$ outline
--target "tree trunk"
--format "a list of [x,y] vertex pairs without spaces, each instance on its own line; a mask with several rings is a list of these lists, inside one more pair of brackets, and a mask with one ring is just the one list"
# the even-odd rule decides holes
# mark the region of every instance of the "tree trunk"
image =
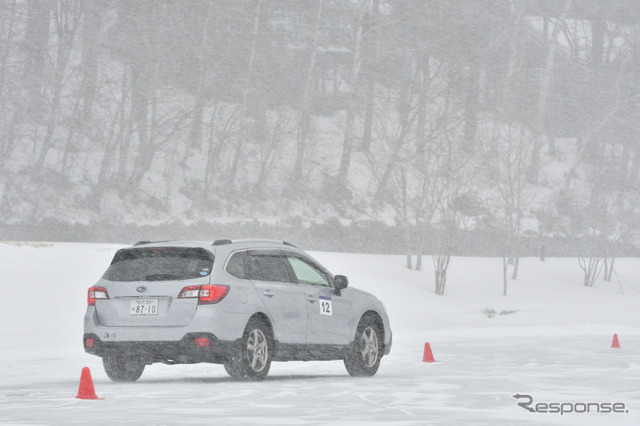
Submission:
[[[418,247],[416,255],[416,268],[417,272],[422,270],[422,260],[424,248],[424,238],[423,231],[419,231],[420,234],[419,239]],[[418,224],[418,229],[420,229],[419,225]]]
[[[572,0],[566,0],[560,16],[556,21],[549,40],[545,40],[547,48],[547,53],[541,77],[540,88],[537,103],[537,109],[536,125],[538,134],[535,139],[531,163],[529,170],[529,181],[533,183],[538,183],[540,168],[540,160],[543,136],[547,130],[548,100],[553,88],[553,77],[555,65],[555,58],[558,44],[558,38],[562,27],[572,3]],[[545,30],[547,27],[547,19],[545,16]]]
[[18,39],[16,30],[18,19],[17,6],[15,1],[10,3],[6,2],[0,3],[0,27],[3,31],[0,34],[0,75],[0,110],[6,112],[0,119],[0,171],[4,168],[18,142],[17,134],[20,121],[21,121],[24,107],[20,102],[19,91],[8,83],[7,74],[8,68],[7,66],[11,52],[18,47]]
[[[216,110],[211,115],[208,152],[204,178],[204,198],[208,199],[217,175],[218,168],[218,163],[224,146],[231,137],[233,127],[237,120],[239,108],[236,108],[233,112],[229,114],[225,122],[220,124],[221,129],[217,130],[216,125],[218,125],[216,118]],[[225,110],[223,106],[220,116],[225,116]]]
[[513,272],[512,273],[512,280],[517,280],[518,276],[519,268],[519,263],[520,257],[517,255],[515,255]]
[[611,282],[612,276],[614,272],[614,269],[615,257],[605,257],[604,260],[604,280],[607,282]]
[[[119,118],[120,138],[118,142],[119,154],[117,176],[116,180],[120,186],[124,186],[127,176],[129,163],[130,143],[131,136],[133,132],[133,119],[130,113],[127,118],[124,107]],[[127,77],[130,66],[126,65],[123,68],[121,89],[122,93],[122,102],[129,100],[129,94],[133,90],[127,87]]]
[[311,88],[313,81],[313,74],[316,67],[316,60],[320,35],[323,9],[323,0],[319,0],[316,15],[314,34],[313,40],[311,45],[307,45],[307,50],[309,58],[305,82],[302,95],[300,110],[299,109],[297,152],[294,167],[294,182],[299,185],[302,180],[302,171],[308,136],[310,129],[311,122],[310,105]]
[[491,141],[493,149],[498,139],[500,127],[503,121],[507,119],[506,114],[507,109],[513,103],[510,97],[516,93],[513,89],[516,71],[518,57],[517,46],[518,34],[521,26],[524,14],[524,1],[518,1],[510,0],[511,27],[508,39],[509,40],[507,52],[508,56],[506,67],[506,75],[502,84],[498,89],[498,93],[496,97],[496,118],[493,124],[491,134]]
[[[268,181],[269,173],[275,169],[274,164],[280,143],[283,139],[284,127],[283,123],[284,119],[281,113],[278,116],[273,127],[273,131],[269,137],[264,138],[264,144],[261,150],[261,159],[259,169],[258,179],[255,187],[255,191],[258,196],[263,197],[268,193]],[[266,118],[264,121],[265,133],[266,131]]]
[[65,80],[65,75],[66,69],[73,44],[80,17],[80,12],[75,3],[69,4],[60,4],[54,11],[57,40],[57,47],[56,51],[57,55],[53,81],[54,91],[45,135],[39,155],[36,164],[36,170],[42,170],[46,160],[47,155],[52,146],[53,136],[56,128],[60,103]]
[[417,76],[417,82],[419,86],[418,93],[418,103],[416,115],[416,148],[417,160],[420,161],[424,158],[423,155],[426,146],[428,142],[425,133],[427,109],[427,94],[430,83],[429,56],[425,51],[419,55],[419,62]]
[[[66,141],[64,147],[62,160],[60,164],[60,173],[65,174],[69,169],[69,162],[74,150],[74,144],[77,138],[75,137],[79,129],[79,126],[75,126],[67,126],[67,136]],[[73,112],[71,115],[74,119],[78,117],[80,105],[81,97],[75,97]],[[78,122],[75,119],[74,122]]]
[[451,256],[449,253],[441,253],[433,256],[432,257],[434,265],[435,281],[436,286],[435,293],[437,295],[444,295],[446,285],[447,277],[447,271]]
[[131,181],[134,187],[138,185],[151,163],[153,155],[153,150],[149,145],[148,129],[149,109],[149,78],[145,68],[145,64],[140,61],[136,61],[131,67],[131,119],[133,126],[133,131],[138,135],[138,153],[133,170],[131,174]]
[[508,257],[503,257],[503,296],[507,296],[508,277],[507,275],[509,262],[508,261]]
[[204,85],[207,74],[207,67],[205,63],[205,53],[208,42],[208,32],[213,10],[213,3],[208,3],[206,16],[202,25],[199,50],[199,54],[197,76],[197,85],[195,95],[194,104],[192,112],[192,119],[189,134],[189,144],[185,151],[185,158],[187,158],[191,149],[200,149],[201,145],[204,107]]
[[581,257],[578,258],[579,264],[584,274],[584,286],[589,287],[593,287],[602,270],[603,263],[601,258],[593,256],[587,258]]
[[92,190],[93,205],[98,205],[105,191],[108,180],[109,172],[115,156],[117,148],[122,146],[126,131],[124,118],[127,98],[126,85],[126,67],[122,76],[123,82],[120,100],[118,104],[118,109],[111,124],[109,134],[106,141],[100,141],[104,146],[104,155],[101,164],[100,169],[96,183]]
[[413,79],[407,78],[402,83],[398,97],[398,110],[400,125],[400,131],[397,139],[391,142],[393,145],[391,154],[381,177],[375,195],[373,199],[380,200],[386,189],[387,183],[394,169],[399,166],[400,154],[412,126],[410,120],[409,115],[411,107],[411,101],[412,97],[411,86],[413,86]]
[[261,21],[260,15],[261,13],[262,0],[258,0],[255,7],[253,25],[252,41],[249,53],[245,84],[243,89],[240,113],[240,127],[239,136],[233,158],[231,168],[228,175],[228,184],[230,188],[235,188],[235,180],[237,173],[239,162],[243,152],[245,143],[249,140],[249,132],[250,134],[248,108],[249,96],[252,89],[254,77],[254,69],[257,53],[257,48],[260,35]]
[[467,153],[473,152],[475,148],[475,142],[478,123],[479,93],[480,95],[480,83],[479,64],[472,56],[472,60],[469,65],[469,74],[466,86],[466,96],[464,112],[465,116],[464,133],[464,148]]
[[349,87],[349,100],[346,112],[345,121],[345,128],[342,153],[337,179],[338,185],[342,188],[347,188],[348,184],[348,174],[351,160],[353,145],[355,137],[355,115],[358,104],[358,88],[360,71],[362,60],[362,46],[363,18],[367,8],[361,5],[360,10],[357,27]]
[[91,121],[93,114],[93,104],[96,96],[98,69],[97,65],[98,57],[98,45],[102,22],[101,16],[102,12],[102,2],[93,0],[82,0],[82,7],[84,14],[84,20],[82,32],[82,61],[83,77],[81,89],[83,102],[83,124]]
[[23,86],[27,93],[24,113],[28,116],[36,119],[42,116],[44,112],[42,109],[42,94],[43,78],[47,48],[47,44],[49,39],[50,15],[51,6],[55,3],[48,0],[32,0],[27,2],[27,24],[25,30],[24,44],[25,58],[23,77]]
[[365,45],[367,50],[364,67],[366,71],[366,76],[364,92],[365,92],[365,109],[363,135],[361,149],[365,153],[370,153],[373,130],[375,86],[375,68],[377,64],[379,51],[378,21],[379,11],[379,0],[373,0],[372,6],[372,10],[368,17],[366,24],[367,30],[367,35]]

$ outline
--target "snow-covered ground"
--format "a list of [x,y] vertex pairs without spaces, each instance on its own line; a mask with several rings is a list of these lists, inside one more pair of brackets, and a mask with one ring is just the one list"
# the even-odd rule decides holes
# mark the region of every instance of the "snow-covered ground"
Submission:
[[[577,259],[522,259],[519,280],[509,282],[509,296],[502,296],[501,258],[453,258],[445,297],[434,295],[430,258],[423,272],[406,270],[403,256],[320,253],[312,254],[334,272],[349,275],[351,285],[373,292],[386,303],[395,337],[391,354],[383,359],[378,375],[371,378],[351,378],[341,362],[273,363],[268,380],[261,382],[237,382],[229,379],[221,365],[149,366],[138,383],[112,383],[105,375],[99,358],[84,354],[81,343],[86,291],[101,275],[118,246],[101,244],[28,244],[0,243],[0,424],[261,424],[391,424],[395,425],[522,424],[640,424],[640,259],[617,259],[613,282],[598,281],[594,288],[584,288]],[[81,370],[89,366],[99,400],[76,400]],[[517,405],[515,394],[528,395],[547,412],[555,406],[591,413],[532,413]],[[596,413],[596,403],[605,404],[624,404],[622,413]],[[429,341],[436,363],[422,363],[424,343]],[[619,335],[621,349],[610,348],[614,332]]]

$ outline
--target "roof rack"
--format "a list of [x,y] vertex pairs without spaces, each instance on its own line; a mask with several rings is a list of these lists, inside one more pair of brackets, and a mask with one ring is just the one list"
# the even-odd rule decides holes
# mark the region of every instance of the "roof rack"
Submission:
[[234,243],[267,243],[280,244],[287,245],[293,247],[297,247],[292,244],[286,241],[271,239],[240,239],[236,240],[224,239],[220,239],[214,241],[212,245],[215,246],[226,245]]

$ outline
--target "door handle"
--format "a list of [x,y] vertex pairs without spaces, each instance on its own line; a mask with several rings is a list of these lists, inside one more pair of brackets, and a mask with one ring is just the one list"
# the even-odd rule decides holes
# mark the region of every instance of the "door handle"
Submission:
[[274,293],[270,292],[272,291],[266,290],[261,293],[265,296],[270,297],[270,298],[274,296]]
[[314,303],[318,300],[316,299],[312,296],[308,296],[307,295],[306,300],[311,303]]

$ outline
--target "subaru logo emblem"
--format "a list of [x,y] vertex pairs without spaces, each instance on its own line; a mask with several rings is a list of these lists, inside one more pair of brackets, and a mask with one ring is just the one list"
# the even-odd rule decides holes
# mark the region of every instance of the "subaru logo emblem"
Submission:
[[147,288],[143,286],[136,288],[136,291],[140,293],[144,293],[147,289]]

